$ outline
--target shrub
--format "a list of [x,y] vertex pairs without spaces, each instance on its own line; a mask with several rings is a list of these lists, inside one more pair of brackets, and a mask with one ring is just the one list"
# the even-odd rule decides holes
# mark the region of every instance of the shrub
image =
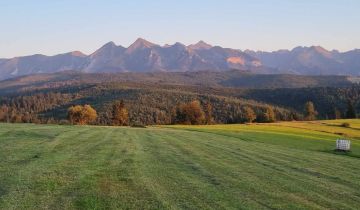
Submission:
[[350,123],[344,122],[346,123],[342,123],[341,126],[342,127],[349,128],[350,127]]
[[59,121],[59,125],[68,125],[71,123],[67,120],[63,119]]
[[136,124],[131,124],[131,127],[134,128],[148,128],[144,125],[139,123],[134,123]]

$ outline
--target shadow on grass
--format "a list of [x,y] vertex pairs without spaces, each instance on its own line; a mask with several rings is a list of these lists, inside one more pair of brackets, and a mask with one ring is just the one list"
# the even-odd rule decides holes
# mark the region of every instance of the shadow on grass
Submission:
[[334,149],[335,150],[321,150],[321,152],[323,152],[331,154],[339,155],[343,156],[347,156],[356,158],[360,158],[360,154],[355,154],[351,151],[342,151]]
[[344,124],[336,124],[324,123],[320,123],[327,126],[329,126],[341,128],[345,128],[354,130],[359,131],[360,129],[360,128],[357,128],[351,127],[350,123],[348,127],[343,125]]
[[7,194],[7,190],[5,190],[1,185],[0,188],[0,198],[5,195]]

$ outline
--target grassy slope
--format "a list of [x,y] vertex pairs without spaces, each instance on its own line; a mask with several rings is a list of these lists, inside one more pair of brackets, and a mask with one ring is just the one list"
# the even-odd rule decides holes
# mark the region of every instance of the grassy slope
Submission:
[[[100,209],[110,208],[135,209],[170,209],[187,208],[191,209],[208,208],[241,208],[272,209],[276,208],[341,209],[356,209],[360,201],[360,149],[360,121],[351,121],[352,128],[342,128],[338,126],[341,122],[326,121],[319,123],[282,123],[267,125],[186,126],[178,126],[167,128],[149,128],[145,129],[101,127],[79,127],[46,125],[0,124],[0,209],[77,208]],[[338,155],[333,153],[334,141],[338,136],[332,133],[343,133],[353,140],[353,152],[349,155]]]
[[[292,148],[294,148],[334,153],[334,147],[336,139],[348,139],[352,140],[352,151],[344,155],[346,155],[360,158],[360,120],[340,120],[330,121],[300,122],[288,122],[265,124],[237,125],[224,125],[202,126],[172,126],[172,128],[184,129],[184,130],[210,133],[233,137],[244,140],[248,140],[270,144],[280,145]],[[341,124],[347,121],[351,126],[348,128],[342,127]]]

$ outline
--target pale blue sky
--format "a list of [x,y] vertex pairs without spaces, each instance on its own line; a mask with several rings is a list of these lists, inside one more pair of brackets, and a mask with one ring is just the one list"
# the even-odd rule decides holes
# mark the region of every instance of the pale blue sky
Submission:
[[177,41],[188,44],[203,40],[211,44],[241,49],[267,50],[290,49],[299,45],[303,46],[320,45],[329,49],[337,49],[344,51],[360,47],[360,0],[0,0],[0,57],[9,57],[39,53],[49,55],[76,50],[89,54],[110,40],[126,47],[139,37],[160,44],[173,43]]

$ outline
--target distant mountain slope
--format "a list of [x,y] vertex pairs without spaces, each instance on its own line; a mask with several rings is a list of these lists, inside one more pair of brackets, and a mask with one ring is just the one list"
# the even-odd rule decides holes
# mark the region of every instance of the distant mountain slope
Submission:
[[257,52],[248,50],[244,51],[216,46],[212,46],[202,41],[188,46],[178,43],[171,45],[160,46],[140,38],[127,48],[119,46],[112,42],[106,44],[89,56],[77,51],[53,56],[37,55],[28,56],[9,59],[0,59],[0,80],[26,75],[42,73],[50,73],[71,70],[89,73],[114,72],[173,72],[202,71],[207,70],[223,72],[231,69],[244,70],[255,73],[269,74],[290,73],[305,75],[360,75],[360,50],[355,50],[343,53],[336,51],[328,51],[320,47],[297,47],[290,51],[286,50],[271,52]]
[[259,59],[264,66],[285,70],[298,74],[309,75],[349,75],[360,76],[360,50],[355,50],[347,52],[341,53],[338,51],[329,51],[319,46],[313,46],[311,47],[297,47],[290,51],[288,50],[281,50],[273,52],[261,52],[247,51],[245,52]]
[[87,61],[87,56],[79,52],[69,52],[71,53],[62,54],[54,56],[36,55],[22,57],[18,57],[11,59],[0,61],[0,79],[4,79],[14,77],[21,75],[26,75],[38,73],[50,73],[69,70],[79,70],[83,69],[86,65]]
[[359,77],[337,76],[307,76],[301,75],[279,74],[270,75],[268,74],[253,74],[245,71],[233,70],[232,71],[216,72],[205,71],[195,72],[166,72],[136,73],[132,72],[116,73],[83,73],[74,71],[70,71],[47,74],[41,74],[25,76],[0,81],[0,95],[29,90],[53,89],[76,85],[107,83],[128,83],[145,84],[168,85],[190,86],[196,88],[200,87],[219,88],[254,88],[258,89],[287,88],[322,87],[342,87],[351,86],[355,83],[360,82]]

